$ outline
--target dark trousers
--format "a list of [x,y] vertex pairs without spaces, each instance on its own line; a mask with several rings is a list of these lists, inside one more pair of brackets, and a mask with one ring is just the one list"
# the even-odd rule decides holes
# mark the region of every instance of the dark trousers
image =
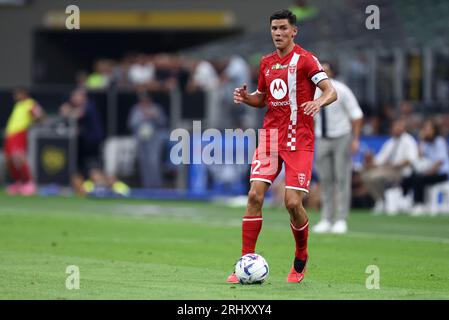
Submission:
[[448,176],[449,175],[445,174],[423,175],[415,173],[409,177],[402,179],[401,186],[403,190],[404,196],[411,190],[413,191],[414,203],[424,203],[424,193],[426,187],[434,184],[448,180]]

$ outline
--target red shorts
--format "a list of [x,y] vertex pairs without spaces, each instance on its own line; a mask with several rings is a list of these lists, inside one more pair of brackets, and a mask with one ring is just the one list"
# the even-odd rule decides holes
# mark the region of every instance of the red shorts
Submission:
[[5,154],[8,158],[14,154],[19,153],[26,153],[27,151],[27,131],[23,131],[12,135],[5,138],[4,148]]
[[294,151],[282,150],[274,155],[263,153],[259,153],[259,149],[256,149],[252,162],[251,171],[250,182],[255,181],[263,181],[271,184],[276,178],[282,170],[282,164],[285,163],[285,188],[303,191],[307,193],[309,192],[310,183],[312,172],[314,152],[300,150]]

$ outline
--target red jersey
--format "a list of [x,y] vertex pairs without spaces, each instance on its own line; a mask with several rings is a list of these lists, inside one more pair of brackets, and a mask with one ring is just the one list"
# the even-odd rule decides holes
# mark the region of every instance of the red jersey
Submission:
[[266,102],[268,109],[265,115],[263,127],[268,133],[270,129],[278,129],[278,150],[288,150],[293,151],[298,150],[313,151],[314,147],[314,121],[312,115],[305,115],[303,109],[298,107],[303,103],[314,100],[316,85],[321,81],[328,78],[326,74],[323,70],[317,58],[311,53],[302,48],[296,44],[291,52],[283,58],[280,58],[276,52],[263,57],[260,64],[260,69],[258,81],[258,92],[266,94]]

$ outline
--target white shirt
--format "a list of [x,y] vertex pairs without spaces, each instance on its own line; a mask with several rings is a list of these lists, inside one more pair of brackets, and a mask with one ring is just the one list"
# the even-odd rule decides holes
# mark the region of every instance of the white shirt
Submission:
[[[338,99],[329,105],[323,108],[323,110],[326,114],[326,127],[327,137],[332,138],[340,137],[351,132],[352,128],[351,120],[357,120],[363,118],[363,113],[356,98],[348,86],[341,82],[331,78],[331,82],[337,93]],[[315,117],[315,137],[322,138],[322,117],[320,112]],[[315,94],[315,99],[319,98],[323,92],[317,87]]]
[[447,144],[445,140],[441,136],[437,136],[433,142],[429,142],[423,141],[420,144],[421,149],[423,154],[422,158],[427,159],[430,165],[433,166],[435,163],[440,162],[442,163],[438,171],[438,174],[449,174],[449,157]]
[[225,75],[231,79],[229,80],[233,83],[232,88],[238,87],[245,83],[249,84],[251,75],[250,72],[250,68],[248,64],[242,57],[238,56],[234,56],[230,59],[229,63],[225,69],[224,72]]
[[142,65],[140,64],[133,64],[130,68],[128,72],[128,76],[130,81],[134,84],[138,85],[142,84],[146,84],[155,78],[155,67],[151,64]]
[[[379,152],[375,157],[374,161],[376,165],[384,165],[388,163],[392,165],[397,165],[408,159],[409,163],[415,163],[418,159],[418,145],[413,136],[407,133],[403,133],[400,137],[396,138],[393,137],[386,141]],[[401,172],[402,176],[409,176],[412,172],[412,166],[410,165],[403,168]]]
[[201,88],[205,90],[211,90],[216,88],[219,84],[219,78],[212,64],[208,62],[203,60],[197,66],[194,71],[193,76],[193,81]]

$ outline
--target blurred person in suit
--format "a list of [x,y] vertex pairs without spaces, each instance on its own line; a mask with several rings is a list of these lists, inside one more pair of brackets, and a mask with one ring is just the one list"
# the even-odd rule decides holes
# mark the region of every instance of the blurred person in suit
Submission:
[[[351,155],[358,152],[360,143],[359,141],[363,118],[363,112],[354,94],[348,86],[334,78],[336,70],[329,62],[323,62],[322,66],[337,92],[338,99],[326,108],[321,109],[320,113],[315,117],[316,157],[317,170],[320,182],[321,197],[321,221],[311,229],[317,233],[329,232],[338,233],[346,233],[348,228],[346,220],[350,210],[351,194],[351,176],[352,166]],[[315,98],[321,96],[321,90],[316,89]]]
[[98,163],[100,145],[104,137],[103,126],[94,103],[89,99],[86,90],[82,88],[79,88],[72,91],[69,100],[61,105],[59,111],[60,116],[74,122],[76,124],[78,139],[77,138],[78,152],[78,171],[86,177],[92,165]]

